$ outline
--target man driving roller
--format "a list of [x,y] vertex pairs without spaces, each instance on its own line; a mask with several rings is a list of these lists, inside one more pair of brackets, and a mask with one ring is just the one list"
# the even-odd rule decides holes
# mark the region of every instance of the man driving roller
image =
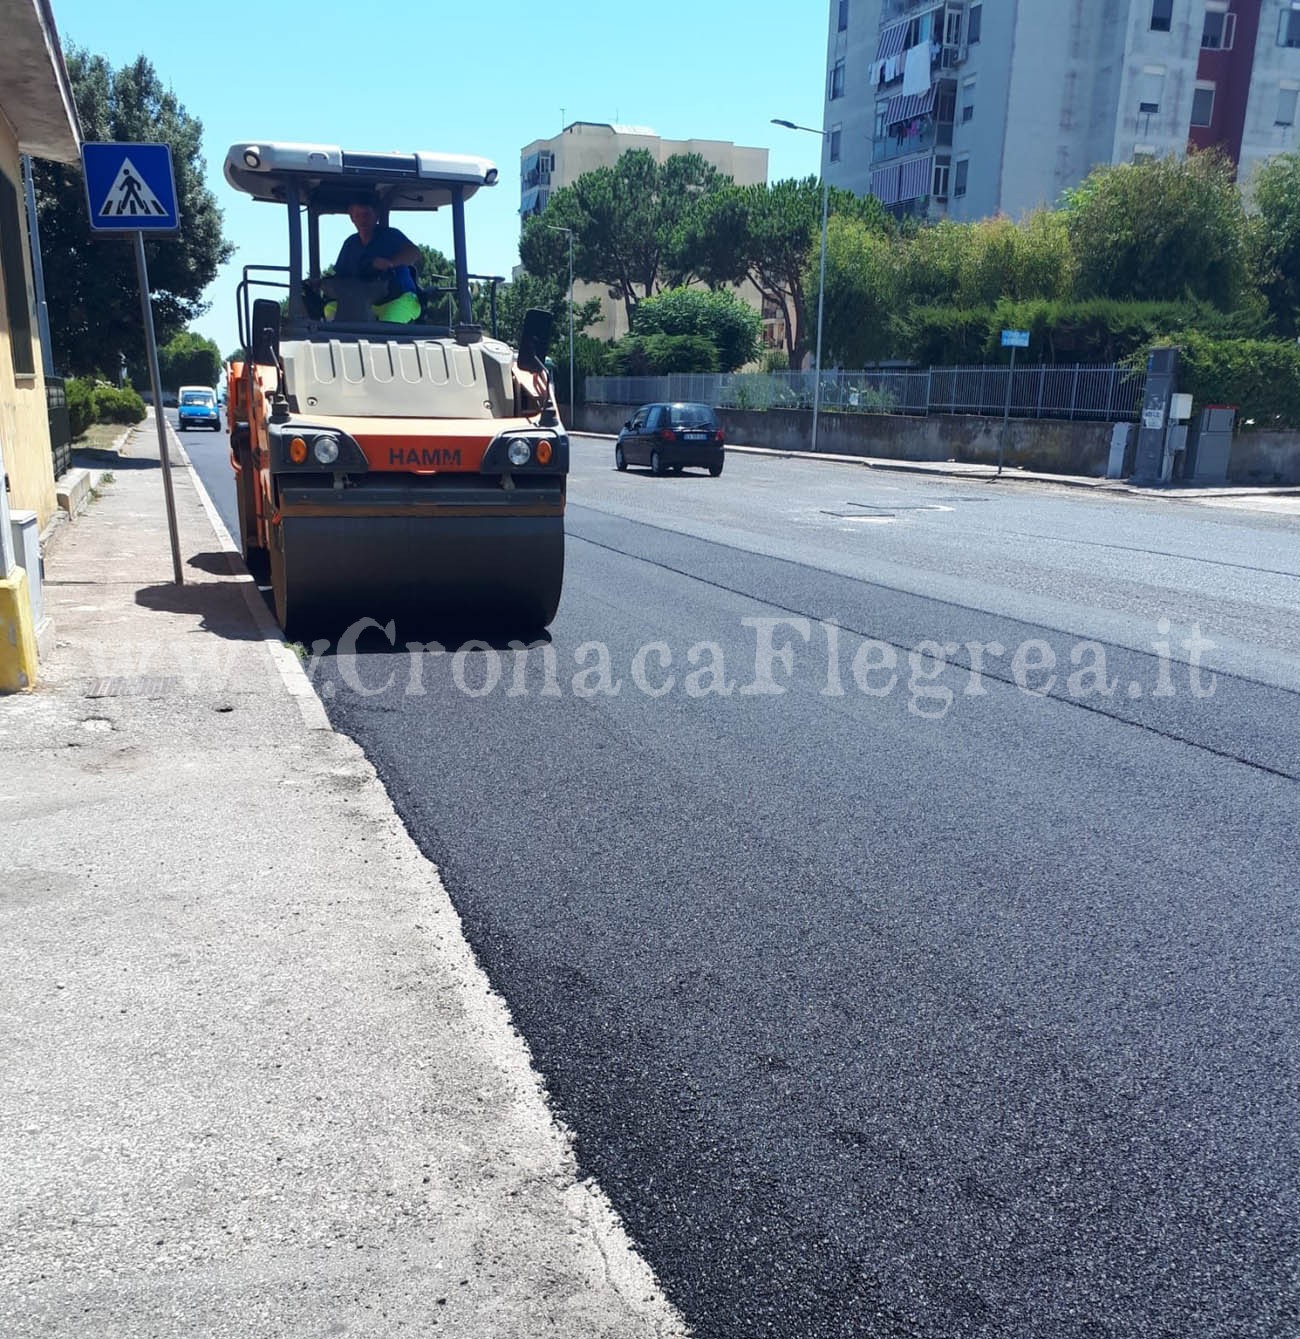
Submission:
[[[384,322],[407,323],[418,320],[422,311],[414,272],[422,260],[419,250],[400,230],[378,223],[377,200],[373,193],[363,192],[353,196],[347,213],[357,232],[344,241],[335,265],[335,276],[344,279],[358,279],[379,276],[387,277],[389,284],[387,292],[373,307],[376,319]],[[326,306],[326,317],[333,317],[333,303]]]

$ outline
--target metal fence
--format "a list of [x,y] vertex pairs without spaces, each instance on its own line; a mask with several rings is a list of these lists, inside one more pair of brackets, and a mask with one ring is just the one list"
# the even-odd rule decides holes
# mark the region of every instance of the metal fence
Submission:
[[60,378],[46,376],[45,380],[49,429],[53,461],[54,478],[60,478],[72,465],[72,435],[64,381]]
[[[821,375],[821,408],[826,411],[915,415],[945,413],[1001,416],[1006,411],[1009,388],[1012,417],[1116,421],[1137,420],[1142,403],[1146,376],[1115,365],[1016,367],[1013,378],[1008,366],[992,366],[903,370],[827,371]],[[692,401],[729,409],[751,410],[812,408],[817,373],[807,372],[718,374],[675,374],[653,377],[588,377],[585,384],[588,403],[641,404],[656,401]]]

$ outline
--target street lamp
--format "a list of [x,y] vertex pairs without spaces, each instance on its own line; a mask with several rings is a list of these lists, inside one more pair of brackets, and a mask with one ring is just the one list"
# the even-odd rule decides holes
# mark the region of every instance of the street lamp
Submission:
[[571,424],[575,413],[574,392],[574,310],[573,306],[574,268],[573,258],[574,230],[556,225],[543,225],[549,230],[568,234],[569,256],[569,294],[568,298],[569,314],[569,418]]
[[[824,296],[828,216],[828,180],[823,169],[821,175],[823,189],[821,231],[820,268],[815,360],[816,364],[811,450],[817,452],[821,379]],[[788,120],[772,118],[772,124],[793,130],[803,131],[818,135],[825,143],[828,132],[796,124]]]

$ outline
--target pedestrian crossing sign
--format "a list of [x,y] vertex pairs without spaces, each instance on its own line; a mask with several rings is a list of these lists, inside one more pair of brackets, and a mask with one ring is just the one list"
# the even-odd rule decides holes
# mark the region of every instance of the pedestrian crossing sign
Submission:
[[165,144],[85,143],[82,147],[83,174],[85,179],[91,231],[97,233],[147,232],[153,234],[178,232],[179,221],[170,147]]

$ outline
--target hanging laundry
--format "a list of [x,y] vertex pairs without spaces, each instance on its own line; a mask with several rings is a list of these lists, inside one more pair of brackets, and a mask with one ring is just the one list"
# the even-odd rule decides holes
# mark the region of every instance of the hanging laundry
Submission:
[[905,54],[903,93],[907,95],[925,93],[931,85],[931,69],[929,48],[928,44],[911,48]]

